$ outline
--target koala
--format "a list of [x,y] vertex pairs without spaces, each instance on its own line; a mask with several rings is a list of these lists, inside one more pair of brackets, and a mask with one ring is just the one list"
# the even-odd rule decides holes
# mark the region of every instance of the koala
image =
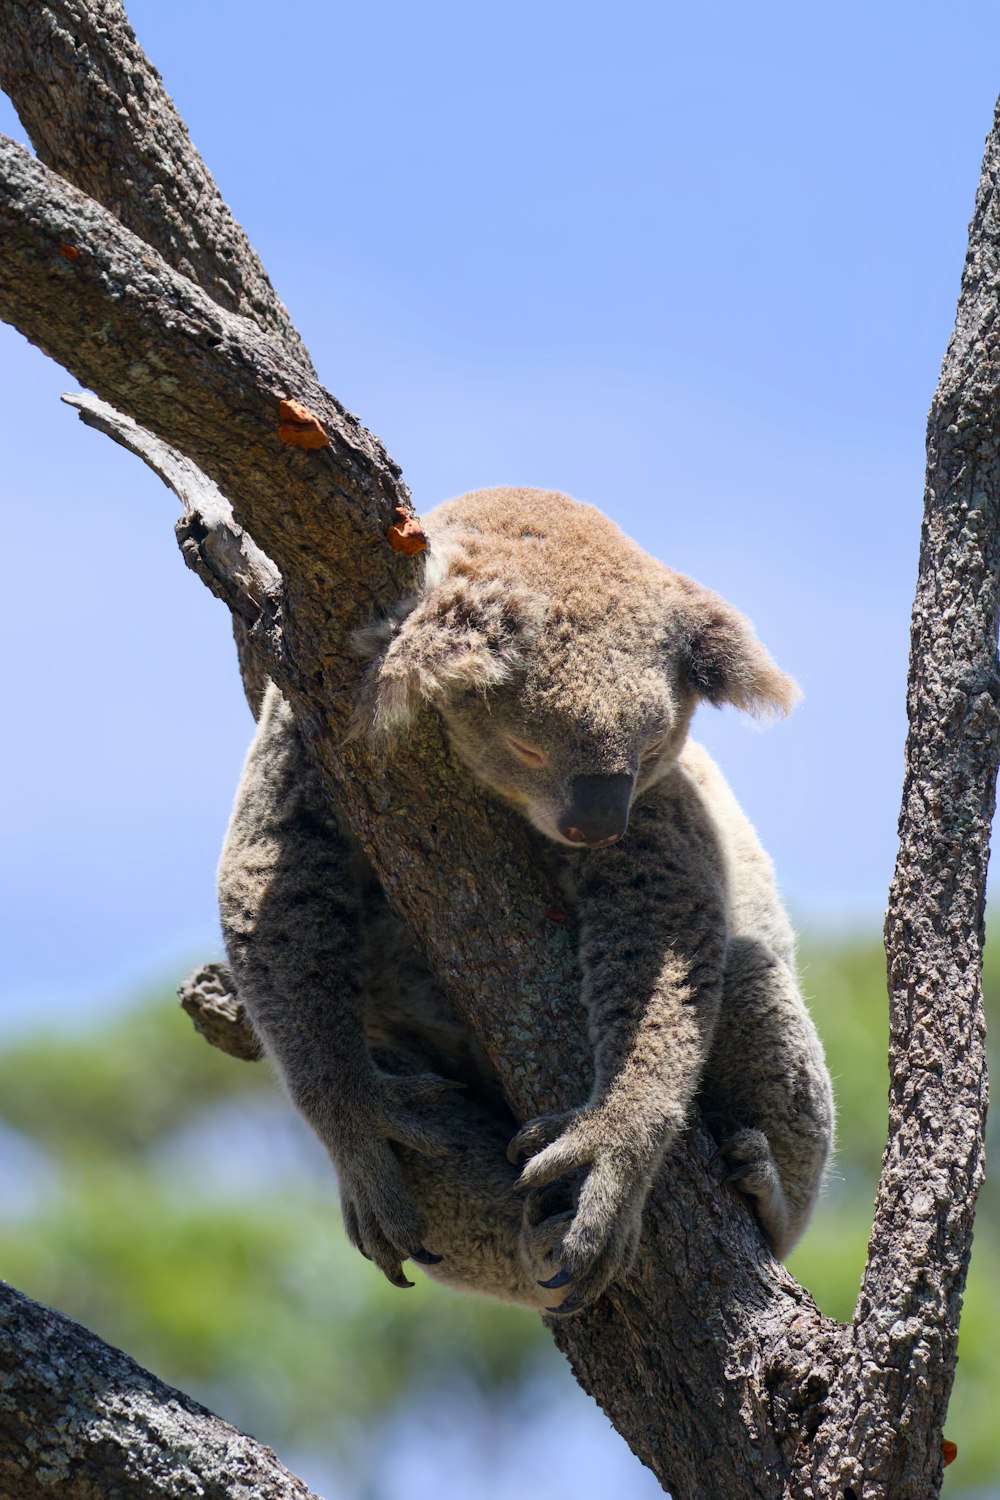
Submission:
[[593,1089],[576,1108],[523,1123],[513,1118],[488,1057],[455,1013],[411,934],[390,906],[365,855],[330,805],[285,701],[269,687],[226,837],[219,877],[221,917],[230,966],[250,1018],[296,1105],[329,1152],[338,1175],[345,1226],[352,1243],[399,1287],[407,1258],[441,1281],[566,1316],[591,1303],[632,1266],[650,1186],[664,1157],[699,1108],[775,1256],[784,1257],[805,1229],[832,1145],[834,1109],[822,1048],[797,986],[793,936],[766,854],[715,764],[687,734],[698,703],[731,704],[753,715],[787,714],[798,695],[734,607],[646,554],[598,511],[555,492],[493,488],[448,501],[423,520],[430,544],[419,589],[395,614],[362,633],[358,648],[367,659],[355,724],[391,745],[418,711],[438,711],[455,755],[487,792],[518,809],[531,827],[538,860],[559,884],[575,936],[594,1059]]

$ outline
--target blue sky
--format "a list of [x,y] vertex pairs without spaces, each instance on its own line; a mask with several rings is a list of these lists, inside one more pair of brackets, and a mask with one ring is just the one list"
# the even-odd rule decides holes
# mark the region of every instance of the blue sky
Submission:
[[[878,923],[892,864],[902,762],[905,655],[920,517],[924,419],[952,321],[982,148],[1000,81],[1000,12],[987,3],[880,5],[455,5],[267,8],[251,3],[133,0],[129,15],[304,335],[325,383],[385,439],[423,509],[464,489],[504,481],[557,487],[602,506],[652,552],[740,604],[807,695],[791,721],[764,732],[704,711],[698,725],[763,834],[794,912],[803,924]],[[58,1024],[218,949],[212,885],[217,854],[249,730],[223,610],[182,566],[171,535],[175,504],[161,484],[57,403],[72,381],[8,329],[0,329],[0,441],[12,686],[1,776],[6,789],[2,1025]],[[1,103],[0,130],[22,136],[13,111]]]

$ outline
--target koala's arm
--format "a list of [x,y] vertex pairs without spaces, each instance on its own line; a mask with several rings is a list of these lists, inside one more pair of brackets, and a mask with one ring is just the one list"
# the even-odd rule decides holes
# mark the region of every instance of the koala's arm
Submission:
[[220,911],[228,957],[241,997],[267,1052],[277,1066],[295,1104],[327,1148],[337,1168],[346,1227],[354,1243],[397,1285],[408,1285],[400,1264],[405,1257],[430,1258],[420,1249],[426,1224],[405,1196],[394,1142],[431,1155],[447,1149],[420,1115],[420,1103],[440,1093],[442,1081],[425,1076],[392,1077],[377,1071],[366,1043],[363,1020],[361,898],[351,843],[339,826],[286,703],[272,684],[267,692],[229,826],[219,870]]
[[704,1068],[721,1001],[727,942],[724,890],[713,860],[700,848],[692,849],[691,830],[676,826],[680,820],[667,800],[636,811],[632,842],[602,875],[585,883],[581,903],[581,954],[595,1060],[595,1083],[590,1103],[620,1140],[630,1139],[635,1158],[651,1169],[683,1127]]
[[544,1190],[569,1171],[585,1172],[575,1211],[557,1250],[551,1248],[551,1225],[542,1222],[536,1241],[560,1267],[553,1285],[572,1283],[572,1294],[558,1310],[565,1313],[594,1298],[627,1267],[636,1249],[646,1195],[662,1156],[684,1126],[703,1074],[722,997],[727,941],[725,885],[720,852],[712,827],[679,772],[635,807],[629,832],[621,844],[585,855],[577,897],[584,999],[588,1002],[596,1081],[584,1108],[530,1122],[511,1142],[511,1152],[532,1155],[521,1176],[524,1187]]

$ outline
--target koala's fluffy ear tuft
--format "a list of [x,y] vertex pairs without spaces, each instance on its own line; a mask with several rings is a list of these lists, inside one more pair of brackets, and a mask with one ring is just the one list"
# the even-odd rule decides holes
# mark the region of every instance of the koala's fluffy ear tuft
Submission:
[[452,573],[394,617],[359,633],[354,642],[360,653],[371,658],[355,715],[354,732],[393,735],[407,724],[424,701],[439,702],[455,691],[474,689],[485,690],[504,681],[519,664],[523,648],[535,637],[541,618],[541,603],[534,595],[512,588],[499,579],[483,580]]
[[685,658],[688,676],[700,695],[714,705],[729,703],[746,712],[759,717],[786,716],[801,696],[800,690],[792,678],[780,670],[755,636],[748,620],[718,596],[695,585],[686,612]]

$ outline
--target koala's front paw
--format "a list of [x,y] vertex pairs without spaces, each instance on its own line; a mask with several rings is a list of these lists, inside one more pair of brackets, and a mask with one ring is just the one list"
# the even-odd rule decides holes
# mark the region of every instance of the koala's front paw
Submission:
[[[538,1282],[544,1289],[567,1289],[564,1301],[547,1310],[565,1316],[600,1298],[611,1282],[629,1269],[636,1253],[650,1178],[637,1150],[612,1129],[599,1110],[580,1109],[529,1121],[509,1144],[508,1155],[515,1164],[524,1153],[530,1156],[517,1186],[529,1190],[522,1229],[522,1246],[531,1265],[556,1265],[555,1274]],[[559,1180],[565,1180],[566,1195],[575,1197],[575,1210],[559,1199]]]
[[430,1156],[444,1156],[451,1148],[443,1128],[418,1114],[420,1107],[437,1101],[445,1092],[464,1086],[430,1074],[377,1077],[351,1111],[350,1128],[341,1132],[331,1150],[338,1176],[344,1224],[349,1239],[364,1256],[375,1263],[393,1285],[404,1289],[413,1285],[403,1274],[402,1261],[409,1258],[427,1266],[441,1260],[423,1246],[427,1220],[411,1203],[405,1191],[397,1145]]
[[790,1235],[788,1206],[779,1171],[767,1138],[759,1129],[744,1128],[738,1130],[719,1147],[720,1153],[729,1169],[724,1181],[733,1186],[749,1199],[772,1251],[782,1259],[794,1242],[794,1235]]

